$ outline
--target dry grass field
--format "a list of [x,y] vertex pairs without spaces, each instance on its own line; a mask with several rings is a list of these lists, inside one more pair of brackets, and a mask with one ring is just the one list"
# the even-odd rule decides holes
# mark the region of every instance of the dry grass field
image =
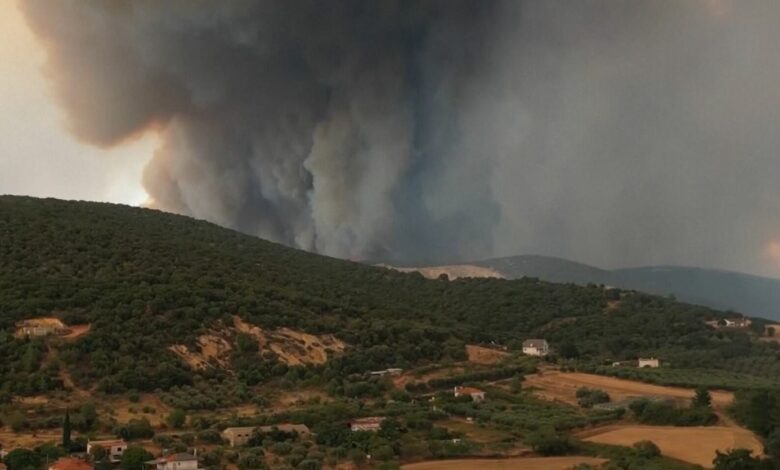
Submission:
[[474,345],[467,345],[466,350],[468,357],[468,361],[476,364],[485,365],[493,365],[502,361],[510,355],[506,351]]
[[594,466],[603,464],[607,460],[589,457],[566,456],[568,457],[540,457],[501,459],[470,459],[430,461],[404,465],[401,469],[408,470],[471,470],[475,469],[486,470],[568,470],[583,462]]
[[725,451],[729,449],[740,448],[752,449],[755,455],[762,455],[762,444],[750,431],[736,427],[713,426],[709,427],[683,427],[661,426],[625,425],[615,425],[587,431],[577,436],[586,441],[613,445],[630,446],[639,441],[646,440],[654,442],[660,449],[663,455],[683,461],[711,468],[716,450]]
[[[576,392],[578,388],[583,387],[601,389],[608,393],[613,401],[621,400],[644,395],[650,395],[684,401],[694,397],[694,390],[685,388],[662,386],[598,375],[579,373],[571,373],[555,371],[547,371],[540,374],[527,375],[523,383],[524,387],[533,387],[539,389],[534,393],[543,398],[577,406]],[[725,391],[711,391],[714,408],[722,409],[728,406],[733,400],[733,393]]]

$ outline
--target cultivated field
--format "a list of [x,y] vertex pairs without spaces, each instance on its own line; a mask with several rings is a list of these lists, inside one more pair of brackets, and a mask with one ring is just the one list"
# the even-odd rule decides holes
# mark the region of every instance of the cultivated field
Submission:
[[[556,371],[547,371],[540,374],[527,375],[523,383],[524,387],[533,387],[539,389],[535,392],[541,397],[550,400],[558,401],[577,406],[576,390],[581,387],[594,388],[603,390],[608,393],[613,401],[617,401],[639,396],[648,395],[668,398],[682,401],[694,397],[694,391],[690,389],[675,387],[662,386],[598,375],[579,373],[568,373]],[[734,399],[732,392],[720,391],[711,391],[712,400],[715,408],[722,409],[728,406]]]
[[497,459],[470,459],[430,461],[401,466],[405,470],[471,470],[475,469],[486,470],[568,470],[579,464],[584,463],[592,465],[601,465],[607,461],[604,459],[573,456],[569,457],[525,458]]
[[663,455],[683,461],[711,468],[717,450],[724,451],[729,449],[742,448],[752,449],[755,455],[762,455],[762,444],[750,431],[736,427],[726,427],[720,426],[700,427],[647,426],[639,425],[615,425],[583,432],[578,436],[586,441],[613,445],[630,446],[639,441],[646,440],[654,442],[660,449]]

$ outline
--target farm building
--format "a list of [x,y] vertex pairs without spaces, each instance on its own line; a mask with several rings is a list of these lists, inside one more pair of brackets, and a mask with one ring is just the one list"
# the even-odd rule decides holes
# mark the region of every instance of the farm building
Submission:
[[249,440],[254,432],[255,427],[230,427],[223,430],[222,435],[224,440],[228,441],[231,447],[235,447],[245,445]]
[[379,377],[387,375],[394,376],[400,375],[403,371],[403,369],[399,368],[389,368],[384,370],[372,371],[368,375],[375,376],[379,376]]
[[48,470],[93,470],[93,465],[83,459],[77,458],[63,457],[48,466]]
[[128,447],[126,442],[122,440],[100,440],[98,441],[89,441],[87,445],[87,454],[91,455],[96,447],[102,448],[106,451],[110,461],[113,463],[119,462],[124,452]]
[[359,418],[354,420],[350,423],[350,427],[351,431],[355,432],[360,431],[367,431],[374,432],[380,430],[381,424],[385,419],[385,417],[367,417],[365,418]]
[[485,398],[485,393],[481,390],[471,387],[463,387],[456,386],[454,389],[454,397],[471,396],[472,401],[477,402],[483,401]]
[[522,352],[527,355],[538,356],[546,356],[549,352],[549,346],[546,340],[542,339],[530,339],[523,342],[522,347]]
[[656,368],[660,367],[660,360],[656,358],[639,358],[638,361],[638,367],[641,368]]
[[151,461],[146,462],[146,465],[152,469],[157,470],[201,470],[198,464],[198,459],[196,456],[186,453],[177,453],[175,454],[167,455]]

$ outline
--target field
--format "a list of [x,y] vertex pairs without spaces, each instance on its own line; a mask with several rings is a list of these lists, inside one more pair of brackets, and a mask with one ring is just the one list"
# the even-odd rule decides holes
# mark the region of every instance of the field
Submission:
[[506,359],[509,355],[506,351],[474,345],[467,345],[466,348],[468,359],[468,361],[476,364],[487,365],[492,365],[500,362]]
[[468,459],[433,461],[404,465],[401,469],[408,470],[471,470],[477,468],[481,470],[568,470],[579,464],[584,463],[592,465],[601,465],[607,460],[598,458],[569,456],[570,457],[523,458],[501,459]]
[[653,442],[660,448],[663,455],[683,461],[707,467],[711,467],[717,449],[723,451],[730,449],[739,448],[752,449],[755,455],[761,455],[763,446],[760,441],[749,431],[736,427],[713,426],[709,427],[675,427],[665,426],[617,425],[586,431],[578,436],[586,441],[611,445],[630,446],[639,441],[648,440]]
[[631,380],[637,380],[654,384],[678,387],[699,387],[718,388],[727,390],[748,389],[778,388],[777,375],[779,371],[775,367],[777,363],[776,358],[756,357],[736,358],[723,363],[728,366],[728,370],[720,369],[700,369],[666,368],[645,368],[641,369],[625,367],[611,367],[607,366],[599,367],[594,371],[599,374]]
[[[621,400],[644,395],[649,395],[668,398],[683,401],[691,398],[695,394],[692,389],[656,385],[616,378],[582,373],[569,373],[554,371],[548,371],[541,374],[535,374],[526,376],[523,386],[536,388],[536,394],[545,399],[563,402],[577,407],[577,399],[575,395],[578,388],[583,387],[601,389],[608,393],[613,401]],[[714,406],[721,409],[726,407],[734,400],[733,393],[725,391],[710,391]]]

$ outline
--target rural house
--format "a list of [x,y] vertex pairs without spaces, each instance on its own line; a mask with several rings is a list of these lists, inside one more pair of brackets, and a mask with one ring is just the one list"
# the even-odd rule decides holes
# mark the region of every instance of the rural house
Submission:
[[167,455],[151,461],[146,462],[146,465],[155,470],[201,470],[198,465],[198,458],[194,455],[186,453],[177,453],[175,454]]
[[93,465],[88,462],[84,460],[79,458],[63,457],[48,466],[48,470],[93,470]]
[[98,447],[102,448],[107,452],[110,462],[115,463],[119,462],[124,452],[127,448],[127,443],[122,440],[102,440],[98,441],[89,441],[87,445],[87,454],[92,455],[94,449]]
[[235,447],[245,445],[249,440],[254,432],[255,427],[230,427],[223,430],[222,435],[224,439],[228,441],[231,447]]
[[542,339],[530,339],[523,342],[522,347],[522,352],[527,355],[536,356],[546,356],[549,352],[549,346],[546,340]]
[[646,368],[644,367],[652,368],[656,368],[660,367],[660,363],[659,359],[655,358],[639,358],[638,361],[638,367],[641,368]]
[[481,390],[471,387],[463,387],[456,386],[454,389],[454,397],[471,396],[472,401],[477,402],[482,402],[485,398],[485,393]]
[[352,432],[362,431],[377,432],[380,428],[382,423],[385,419],[385,417],[368,417],[364,418],[359,418],[354,420],[350,422],[350,428]]
[[403,369],[399,368],[387,368],[389,369],[368,372],[370,373],[368,374],[372,376],[377,376],[381,377],[386,375],[395,376],[400,375],[403,371]]

